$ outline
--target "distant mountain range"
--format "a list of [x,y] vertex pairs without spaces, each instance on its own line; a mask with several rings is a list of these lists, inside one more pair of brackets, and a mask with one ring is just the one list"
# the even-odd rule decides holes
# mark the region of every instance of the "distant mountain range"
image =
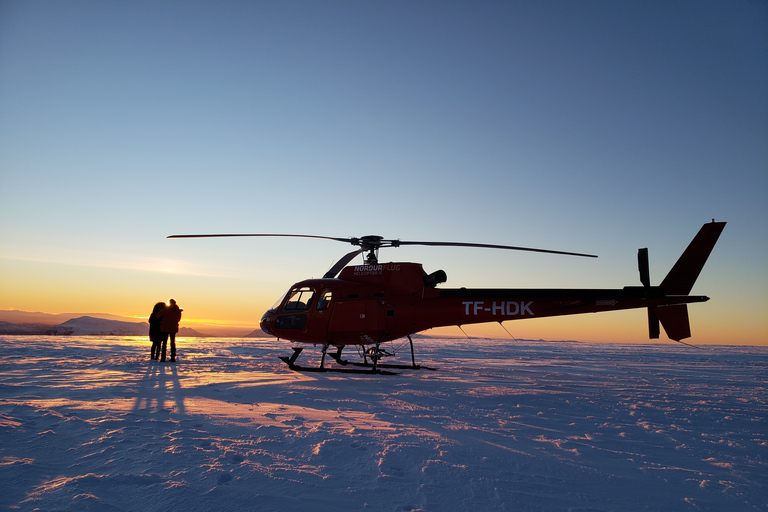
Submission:
[[[106,314],[52,314],[11,310],[0,310],[0,335],[61,335],[84,336],[90,335],[105,336],[148,336],[148,321],[132,321],[123,317]],[[178,335],[182,337],[204,337],[217,336],[217,334],[204,334],[194,329],[182,326]],[[259,328],[242,337],[258,337],[264,335]]]
[[[0,321],[0,334],[13,335],[64,335],[85,336],[90,335],[113,336],[148,336],[148,322],[133,322],[105,319],[88,316],[74,318],[53,326],[47,324],[33,323],[25,323],[17,324],[4,321]],[[206,336],[193,329],[182,327],[179,332],[179,336],[194,337]]]

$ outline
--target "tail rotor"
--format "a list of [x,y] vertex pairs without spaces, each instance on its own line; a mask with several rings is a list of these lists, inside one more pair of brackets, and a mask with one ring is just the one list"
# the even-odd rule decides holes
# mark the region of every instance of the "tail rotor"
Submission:
[[[650,294],[650,276],[648,250],[647,248],[642,248],[638,250],[638,267],[640,276],[640,280],[645,290],[647,298]],[[660,335],[660,324],[659,319],[654,309],[650,307],[647,308],[648,316],[649,338],[652,339],[658,339]]]

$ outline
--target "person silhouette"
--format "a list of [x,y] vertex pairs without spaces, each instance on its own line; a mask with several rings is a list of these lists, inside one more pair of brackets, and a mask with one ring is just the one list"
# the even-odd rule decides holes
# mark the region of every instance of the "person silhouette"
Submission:
[[161,318],[162,345],[162,349],[160,361],[163,362],[166,360],[166,351],[168,338],[170,337],[170,362],[175,362],[176,352],[175,338],[176,334],[179,330],[179,322],[181,318],[182,309],[177,304],[175,299],[170,299],[168,305],[157,315]]
[[159,360],[162,341],[161,323],[161,319],[158,315],[167,305],[163,302],[157,302],[155,305],[148,321],[149,323],[149,338],[152,343],[151,350],[151,360]]

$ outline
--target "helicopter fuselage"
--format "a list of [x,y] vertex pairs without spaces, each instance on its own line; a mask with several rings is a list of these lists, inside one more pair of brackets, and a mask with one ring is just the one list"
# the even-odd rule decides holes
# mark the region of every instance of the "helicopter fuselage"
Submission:
[[260,325],[265,333],[295,342],[340,346],[351,345],[369,345],[393,340],[436,327],[482,323],[628,309],[679,305],[709,300],[706,296],[668,295],[662,287],[632,286],[616,289],[440,289],[436,285],[445,280],[445,272],[439,271],[428,276],[419,263],[391,262],[379,264],[345,266],[337,278],[310,279],[296,283],[285,296],[263,315]]

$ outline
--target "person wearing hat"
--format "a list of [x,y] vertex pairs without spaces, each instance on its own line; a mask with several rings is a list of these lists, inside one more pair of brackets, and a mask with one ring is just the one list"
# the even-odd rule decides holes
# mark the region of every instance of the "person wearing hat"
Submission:
[[181,317],[182,310],[177,304],[175,299],[169,299],[169,305],[157,315],[161,318],[160,328],[162,333],[162,349],[160,361],[163,362],[166,360],[166,350],[168,338],[170,337],[170,362],[175,362],[176,351],[175,338],[176,334],[179,330],[179,324]]

